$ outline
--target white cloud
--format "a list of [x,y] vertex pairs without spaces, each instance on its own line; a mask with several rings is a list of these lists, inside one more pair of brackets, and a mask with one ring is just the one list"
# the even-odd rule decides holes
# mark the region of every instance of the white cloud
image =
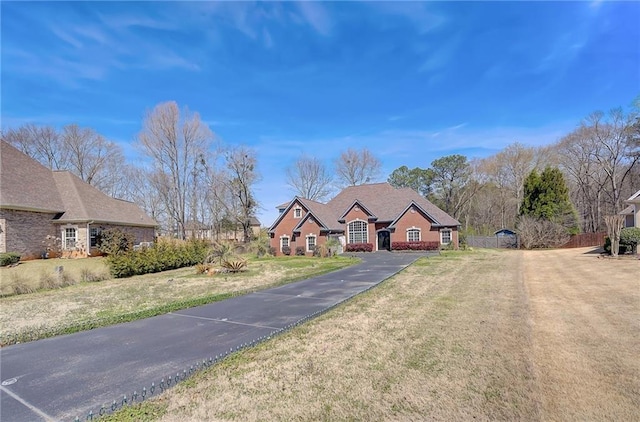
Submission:
[[426,34],[435,30],[441,29],[447,24],[448,20],[441,12],[435,10],[434,3],[411,1],[384,1],[380,2],[369,2],[364,4],[384,15],[389,15],[403,18],[408,22],[422,34]]
[[314,28],[317,32],[325,36],[330,34],[332,27],[331,21],[328,12],[321,2],[306,1],[296,2],[295,4],[307,24]]
[[421,72],[434,72],[447,66],[454,59],[459,47],[461,43],[461,37],[458,35],[453,35],[449,37],[447,41],[433,48],[425,49],[424,54],[426,58],[418,70]]

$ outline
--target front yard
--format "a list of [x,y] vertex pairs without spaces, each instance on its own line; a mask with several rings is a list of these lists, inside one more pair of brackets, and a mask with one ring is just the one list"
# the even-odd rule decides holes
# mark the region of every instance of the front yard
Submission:
[[423,259],[380,286],[306,324],[257,347],[236,354],[152,400],[122,411],[106,420],[159,420],[163,422],[226,420],[246,421],[399,420],[471,420],[486,421],[587,420],[591,421],[636,420],[640,411],[640,362],[637,355],[640,348],[640,286],[638,261],[599,259],[584,249],[552,251],[500,251],[448,252],[438,257]]
[[[42,280],[53,279],[51,283],[59,281],[54,268],[61,265],[70,285],[0,298],[0,346],[71,332],[137,319],[224,299],[231,296],[290,282],[341,268],[356,263],[356,259],[343,257],[323,258],[291,257],[283,258],[250,258],[247,271],[234,274],[229,273],[210,276],[199,274],[191,267],[122,279],[109,279],[108,270],[102,258],[91,258],[74,260],[58,259],[27,261],[14,268],[0,268],[1,285],[2,291],[8,291],[16,281],[35,291],[42,284]],[[95,275],[97,279],[106,279],[98,282],[82,281],[84,274],[84,279],[92,279],[87,275]]]

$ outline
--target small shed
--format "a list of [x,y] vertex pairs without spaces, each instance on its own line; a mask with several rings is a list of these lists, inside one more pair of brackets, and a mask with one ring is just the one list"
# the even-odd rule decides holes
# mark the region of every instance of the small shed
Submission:
[[517,234],[513,231],[509,229],[504,228],[493,233],[496,237],[496,248],[518,248],[518,243]]

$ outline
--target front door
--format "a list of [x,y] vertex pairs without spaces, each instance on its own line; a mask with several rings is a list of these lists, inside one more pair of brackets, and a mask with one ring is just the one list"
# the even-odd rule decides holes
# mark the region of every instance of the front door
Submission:
[[385,250],[389,251],[391,250],[390,239],[390,232],[387,230],[382,230],[378,232],[378,250]]

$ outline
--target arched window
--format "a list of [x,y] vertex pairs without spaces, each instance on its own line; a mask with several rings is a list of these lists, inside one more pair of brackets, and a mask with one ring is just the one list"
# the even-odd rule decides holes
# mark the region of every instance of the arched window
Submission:
[[348,243],[352,244],[355,243],[367,243],[368,241],[367,223],[365,221],[357,220],[349,223],[348,226]]
[[413,228],[407,229],[407,241],[412,242],[417,242],[421,240],[421,232],[419,228],[411,227]]

